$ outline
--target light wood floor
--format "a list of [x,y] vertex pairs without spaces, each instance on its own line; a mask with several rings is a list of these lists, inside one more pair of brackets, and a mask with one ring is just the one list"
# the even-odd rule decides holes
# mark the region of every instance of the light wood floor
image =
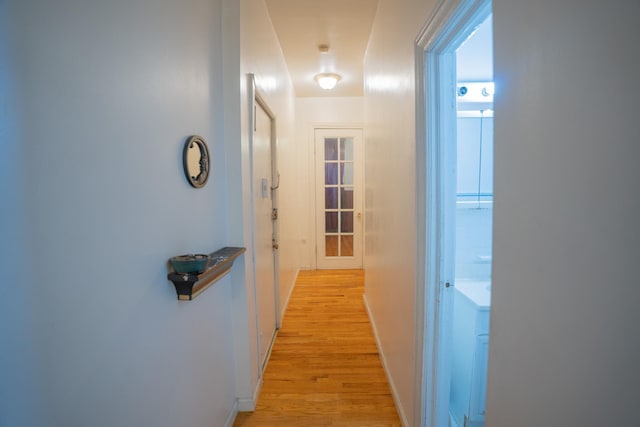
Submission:
[[264,382],[255,413],[239,413],[233,426],[402,426],[382,367],[362,298],[364,275],[362,270],[301,271],[300,273],[264,375]]

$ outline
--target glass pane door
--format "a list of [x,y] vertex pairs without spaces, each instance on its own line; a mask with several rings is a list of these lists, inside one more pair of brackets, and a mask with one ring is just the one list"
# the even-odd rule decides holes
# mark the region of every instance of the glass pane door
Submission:
[[324,229],[325,249],[325,257],[352,257],[354,253],[354,144],[353,137],[324,137],[324,190],[325,196],[324,211],[325,225]]
[[316,267],[320,269],[341,269],[362,268],[363,246],[362,190],[363,186],[363,134],[362,129],[349,128],[337,129],[314,129],[315,140],[315,219]]

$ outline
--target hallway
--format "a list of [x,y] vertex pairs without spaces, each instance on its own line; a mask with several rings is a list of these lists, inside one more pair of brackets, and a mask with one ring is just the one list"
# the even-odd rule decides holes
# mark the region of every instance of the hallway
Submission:
[[363,301],[364,270],[324,270],[300,272],[264,375],[264,382],[254,413],[239,413],[233,426],[283,426],[294,425],[317,426],[397,426],[401,425],[378,353]]

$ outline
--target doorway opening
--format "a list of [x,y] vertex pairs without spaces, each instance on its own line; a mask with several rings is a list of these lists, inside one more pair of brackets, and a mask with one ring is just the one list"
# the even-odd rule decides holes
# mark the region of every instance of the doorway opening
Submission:
[[493,109],[492,20],[490,15],[456,51],[456,185],[455,230],[455,256],[451,340],[451,375],[449,409],[451,427],[484,427],[485,416],[487,363],[488,357],[491,280],[493,200]]
[[[486,388],[486,369],[488,342],[488,313],[490,302],[492,211],[493,194],[492,113],[493,88],[491,38],[491,0],[444,0],[419,37],[417,45],[417,117],[418,237],[417,310],[419,317],[417,328],[417,368],[421,380],[416,383],[420,425],[438,427],[484,426],[484,399]],[[482,75],[473,75],[479,64],[488,64],[492,72]],[[479,49],[477,45],[488,34],[489,50]]]

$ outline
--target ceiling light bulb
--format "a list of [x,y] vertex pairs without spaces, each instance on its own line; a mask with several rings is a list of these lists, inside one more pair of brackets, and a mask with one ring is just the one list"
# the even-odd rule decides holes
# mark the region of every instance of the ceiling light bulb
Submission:
[[335,74],[327,73],[318,74],[315,78],[321,88],[327,90],[333,89],[341,78],[339,75]]

